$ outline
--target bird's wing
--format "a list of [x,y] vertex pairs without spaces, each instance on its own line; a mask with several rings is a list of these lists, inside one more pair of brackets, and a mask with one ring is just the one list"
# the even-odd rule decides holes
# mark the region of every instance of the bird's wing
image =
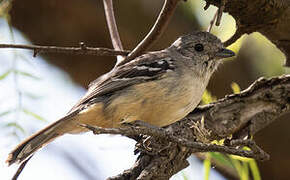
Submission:
[[123,89],[129,86],[135,84],[139,84],[151,80],[155,79],[161,76],[168,70],[172,70],[174,67],[172,59],[167,52],[152,52],[154,53],[149,53],[138,57],[132,61],[124,65],[120,66],[116,68],[112,71],[104,75],[92,82],[89,86],[88,92],[84,96],[71,110],[70,113],[77,110],[85,104],[98,97],[102,96],[109,95],[113,92]]

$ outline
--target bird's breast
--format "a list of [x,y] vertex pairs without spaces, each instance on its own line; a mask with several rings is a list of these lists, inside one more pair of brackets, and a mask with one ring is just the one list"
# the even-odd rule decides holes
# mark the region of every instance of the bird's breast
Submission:
[[172,77],[162,78],[158,80],[139,84],[129,88],[126,90],[119,96],[114,97],[108,106],[104,108],[104,113],[108,121],[112,122],[112,126],[118,126],[122,123],[140,120],[156,126],[165,126],[175,122],[183,118],[197,106],[201,99],[201,97],[205,88],[205,83],[198,78],[190,76],[170,76]]

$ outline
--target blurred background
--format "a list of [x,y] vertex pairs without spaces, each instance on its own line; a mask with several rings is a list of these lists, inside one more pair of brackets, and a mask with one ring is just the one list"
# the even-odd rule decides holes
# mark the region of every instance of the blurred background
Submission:
[[[79,55],[42,54],[36,58],[32,57],[33,52],[22,50],[15,50],[0,49],[0,158],[0,179],[10,179],[17,167],[7,168],[4,161],[9,151],[25,137],[65,114],[84,93],[88,83],[111,69],[115,62],[115,58]],[[102,1],[96,0],[72,0],[68,1],[50,0],[28,0],[24,1],[16,0],[2,0],[0,5],[0,43],[14,43],[65,46],[78,46],[79,42],[84,42],[87,46],[102,47],[112,47],[105,20]],[[96,136],[89,133],[79,136],[66,136],[59,139],[35,155],[28,164],[19,179],[103,179],[111,175],[115,175],[130,167],[134,163],[136,156],[133,155],[134,141],[118,136]],[[245,35],[229,48],[237,53],[236,57],[225,61],[212,78],[208,87],[208,91],[217,98],[221,98],[228,94],[232,93],[231,85],[234,81],[243,89],[247,88],[253,81],[262,76],[269,77],[289,73],[289,69],[283,67],[285,56],[270,42],[257,32],[250,35]],[[262,179],[288,179],[289,175],[290,150],[289,115],[285,115],[261,131],[254,137],[258,144],[272,156],[270,161],[258,163]],[[115,13],[117,22],[124,48],[130,50],[147,34],[158,15],[159,11],[162,6],[162,1],[150,0],[128,0],[124,1],[114,1]],[[210,7],[207,11],[203,11],[204,1],[189,0],[180,3],[165,33],[160,39],[150,50],[159,50],[167,47],[181,35],[189,33],[195,30],[206,30],[216,10],[216,7]],[[224,14],[220,26],[213,28],[212,32],[224,41],[228,39],[235,31],[235,21],[230,15]],[[177,179],[203,179],[203,164],[194,157],[190,158],[191,166],[173,178]],[[212,179],[226,179],[213,170],[210,174]]]

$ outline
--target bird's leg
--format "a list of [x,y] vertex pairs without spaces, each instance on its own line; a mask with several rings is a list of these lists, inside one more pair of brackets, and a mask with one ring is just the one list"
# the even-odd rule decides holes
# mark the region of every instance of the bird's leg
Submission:
[[191,127],[193,130],[197,140],[200,142],[205,143],[210,143],[210,140],[206,137],[209,137],[211,133],[211,131],[205,128],[204,121],[204,117],[202,117],[200,121],[194,122]]
[[[139,137],[133,137],[137,142],[135,146],[134,154],[136,154],[141,151],[142,151],[141,149],[145,150],[147,152],[151,152],[152,150],[151,146],[150,148],[151,140],[150,142],[151,136],[141,135],[141,134],[137,136]],[[156,127],[149,124],[145,122],[140,120],[137,120],[132,122],[126,123],[122,123],[122,126],[139,127],[147,128],[149,129],[156,128]]]
[[[155,126],[152,126],[149,124],[145,122],[140,120],[135,120],[137,121],[129,122],[123,122],[121,125],[121,126],[126,127],[140,127],[149,129]],[[144,135],[140,134],[138,135],[131,136],[129,137],[135,140],[135,141],[140,142],[142,139],[144,142]]]
[[[168,148],[170,146],[171,142],[165,141],[166,137],[162,137],[156,136],[158,137],[145,135],[140,135],[141,138],[137,141],[138,143],[136,144],[134,153],[136,154],[140,152],[145,152],[148,154],[155,155],[160,153],[164,150]],[[159,131],[164,131],[164,129],[150,124],[140,120],[136,120],[136,121],[128,123],[124,123],[121,125],[133,127],[139,128],[137,127],[144,128],[145,128],[150,131],[150,130]]]

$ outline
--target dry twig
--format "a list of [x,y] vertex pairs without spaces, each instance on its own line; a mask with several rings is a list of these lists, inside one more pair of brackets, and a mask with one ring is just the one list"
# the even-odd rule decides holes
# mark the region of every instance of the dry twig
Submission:
[[[119,34],[117,26],[115,19],[114,11],[113,7],[113,3],[112,0],[103,0],[104,7],[106,19],[110,34],[113,47],[114,47],[114,49],[118,51],[123,50],[123,48]],[[124,58],[123,56],[117,56],[117,61],[116,65],[120,63]]]
[[103,48],[87,47],[84,43],[80,43],[80,46],[78,47],[67,47],[49,46],[31,45],[11,44],[0,44],[0,49],[3,48],[13,48],[22,49],[33,50],[34,52],[34,58],[37,54],[44,53],[57,53],[66,54],[83,55],[87,55],[106,56],[115,56],[122,55],[124,56],[128,54],[130,52],[128,51],[119,51],[107,48]]
[[128,62],[138,56],[142,54],[141,53],[148,49],[151,45],[153,45],[156,40],[160,37],[166,28],[177,6],[177,3],[181,0],[165,0],[161,11],[155,23],[150,31],[146,36],[135,48],[127,57],[127,58],[118,65],[122,65]]
[[[221,0],[220,5],[213,18],[210,22],[210,24],[207,30],[207,32],[211,32],[212,28],[215,22],[216,27],[217,26],[219,26],[221,21],[222,16],[225,6],[226,0]],[[206,2],[206,7],[205,5],[204,10],[207,10],[209,8],[210,4],[211,3]]]
[[210,24],[207,29],[207,32],[211,32],[212,29],[217,17],[218,13],[218,12],[217,10],[213,17],[211,21],[210,20]]
[[222,16],[225,6],[226,0],[221,0],[220,5],[218,9],[217,15],[216,26],[219,26],[221,21]]

